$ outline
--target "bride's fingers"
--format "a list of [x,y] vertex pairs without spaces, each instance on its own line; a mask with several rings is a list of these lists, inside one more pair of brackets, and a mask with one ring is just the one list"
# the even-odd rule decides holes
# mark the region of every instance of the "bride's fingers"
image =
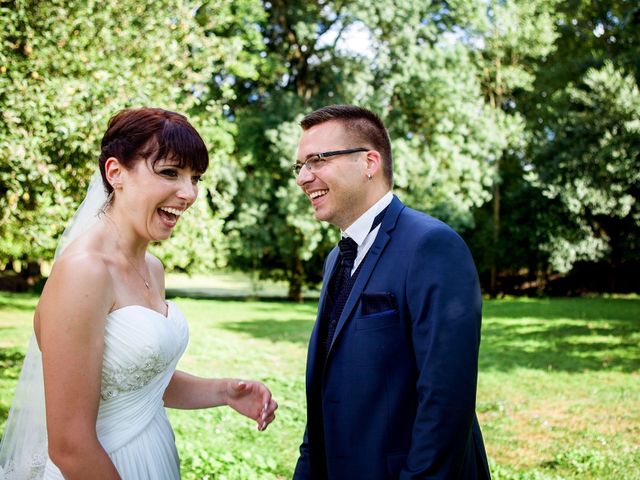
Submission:
[[263,406],[259,413],[258,418],[259,423],[263,422],[272,415],[273,415],[275,411],[278,407],[277,402],[270,400],[267,404],[263,405]]
[[273,422],[275,418],[275,414],[272,414],[265,419],[265,420],[260,423],[259,422],[258,429],[259,431],[263,431],[267,428],[269,424]]
[[264,423],[264,428],[266,429],[268,425],[272,423],[275,419],[276,417],[275,412],[268,417],[267,418]]
[[271,399],[268,405],[265,410],[265,413],[268,415],[272,414],[277,410],[278,406],[277,402],[275,400]]

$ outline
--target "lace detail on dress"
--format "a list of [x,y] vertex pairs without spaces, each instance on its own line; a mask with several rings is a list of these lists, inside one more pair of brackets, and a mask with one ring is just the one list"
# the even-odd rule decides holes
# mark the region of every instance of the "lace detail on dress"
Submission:
[[122,393],[138,390],[146,385],[155,377],[159,374],[165,371],[171,360],[162,356],[151,347],[146,345],[143,356],[144,360],[139,364],[133,364],[115,369],[103,369],[102,375],[101,398],[105,401],[116,397]]

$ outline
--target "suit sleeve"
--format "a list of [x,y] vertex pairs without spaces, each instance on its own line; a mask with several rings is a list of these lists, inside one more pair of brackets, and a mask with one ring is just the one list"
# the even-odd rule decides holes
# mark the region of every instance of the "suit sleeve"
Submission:
[[293,480],[306,480],[311,478],[311,469],[309,455],[308,430],[306,426],[305,430],[302,443],[300,446],[300,453],[293,476]]
[[427,232],[418,242],[406,279],[406,298],[410,315],[412,341],[418,373],[416,385],[418,396],[417,412],[412,434],[411,446],[405,467],[400,475],[400,479],[458,479],[462,474],[460,470],[469,447],[472,425],[474,420],[481,318],[481,296],[477,274],[470,252],[461,238],[447,226],[441,225]]

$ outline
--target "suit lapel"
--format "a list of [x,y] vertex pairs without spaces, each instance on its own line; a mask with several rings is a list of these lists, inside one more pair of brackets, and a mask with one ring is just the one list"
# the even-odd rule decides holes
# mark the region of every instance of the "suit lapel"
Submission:
[[308,389],[310,385],[315,371],[315,363],[318,346],[320,342],[319,335],[319,329],[323,311],[325,307],[330,281],[337,267],[338,249],[336,246],[329,254],[326,264],[323,276],[323,280],[315,324],[310,339],[308,353],[308,365],[306,379]]
[[380,229],[373,244],[364,259],[359,274],[347,300],[343,311],[338,321],[331,345],[329,349],[329,357],[337,339],[347,320],[350,316],[358,301],[362,292],[374,270],[382,252],[391,238],[391,233],[395,226],[399,215],[404,206],[395,195],[394,196],[382,221]]

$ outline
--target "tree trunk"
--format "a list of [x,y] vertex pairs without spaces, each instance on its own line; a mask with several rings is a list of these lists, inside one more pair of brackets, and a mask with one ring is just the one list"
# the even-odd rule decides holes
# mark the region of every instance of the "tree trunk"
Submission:
[[546,265],[542,262],[538,262],[536,270],[536,295],[541,298],[545,293],[547,285],[548,278],[547,277],[547,270]]
[[302,295],[302,287],[304,279],[304,269],[302,261],[298,255],[294,256],[292,264],[292,269],[289,284],[288,299],[297,302],[301,302],[303,298]]
[[[493,213],[492,217],[493,221],[492,242],[492,250],[490,270],[490,287],[489,292],[491,297],[494,298],[497,296],[498,284],[497,279],[498,271],[497,262],[500,233],[500,184],[498,180],[494,186],[493,205]],[[496,163],[496,171],[499,172],[500,163]]]

